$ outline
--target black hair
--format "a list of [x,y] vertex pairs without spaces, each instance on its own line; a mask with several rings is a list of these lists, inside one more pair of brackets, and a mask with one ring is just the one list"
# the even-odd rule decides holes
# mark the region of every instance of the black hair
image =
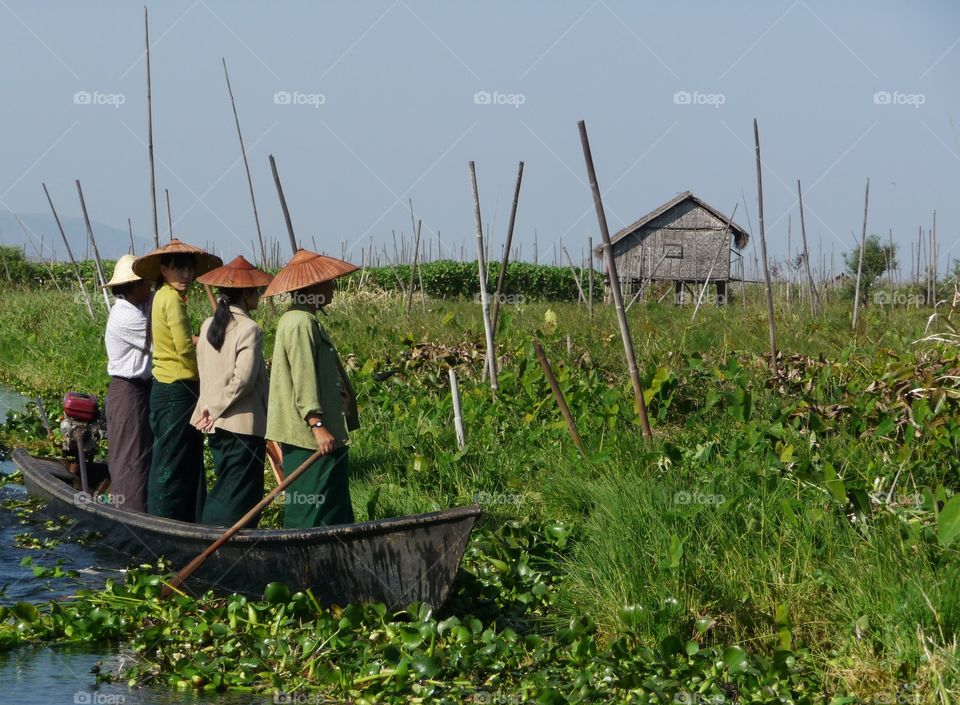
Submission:
[[161,256],[160,261],[160,265],[175,268],[183,268],[191,266],[196,270],[196,259],[195,255],[188,253],[168,253]]
[[219,352],[223,345],[227,328],[233,317],[230,307],[231,303],[239,302],[242,298],[245,288],[236,288],[220,287],[218,303],[211,323],[207,332],[207,340],[212,347]]
[[111,287],[112,292],[115,297],[127,297],[133,290],[137,283],[138,282],[126,282],[128,283],[121,284]]

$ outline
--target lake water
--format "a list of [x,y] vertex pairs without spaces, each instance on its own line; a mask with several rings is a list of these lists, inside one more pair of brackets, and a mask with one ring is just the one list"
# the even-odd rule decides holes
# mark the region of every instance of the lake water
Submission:
[[[129,689],[125,684],[96,684],[91,668],[98,665],[105,672],[121,665],[124,656],[120,647],[105,645],[88,647],[22,647],[0,653],[0,705],[164,705],[209,703],[213,705],[263,705],[275,702],[273,696],[222,693],[200,694],[164,688]],[[49,532],[36,523],[25,524],[9,510],[0,508],[0,591],[0,602],[11,604],[18,601],[38,602],[68,596],[81,587],[99,587],[109,577],[122,578],[122,572],[108,567],[110,555],[94,547],[65,541],[49,549],[37,550],[18,548],[15,544],[16,534],[29,533],[39,538],[58,538],[59,531]],[[76,579],[37,579],[30,568],[19,564],[25,556],[31,556],[35,565],[53,566],[62,559],[62,568],[80,573]],[[7,410],[24,410],[27,400],[10,389],[0,386],[0,418],[5,418]],[[26,490],[22,485],[6,483],[0,486],[0,500],[26,498]],[[12,461],[0,459],[0,474],[6,475],[16,470]]]

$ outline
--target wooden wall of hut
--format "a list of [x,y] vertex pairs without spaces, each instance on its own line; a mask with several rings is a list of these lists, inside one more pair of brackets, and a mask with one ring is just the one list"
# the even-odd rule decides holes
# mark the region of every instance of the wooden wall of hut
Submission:
[[[727,281],[730,274],[730,258],[729,247],[731,236],[727,231],[725,222],[694,202],[686,200],[612,244],[619,276],[628,290],[635,290],[643,280],[704,282],[709,274],[711,281]],[[725,239],[727,244],[721,250],[721,244]]]

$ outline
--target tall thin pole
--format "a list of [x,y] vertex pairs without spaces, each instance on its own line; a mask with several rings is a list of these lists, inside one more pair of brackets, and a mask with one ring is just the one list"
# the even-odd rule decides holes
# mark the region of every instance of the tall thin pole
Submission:
[[237,109],[226,65],[225,58],[222,59],[226,82],[233,112],[238,138],[240,144],[253,211],[260,249],[262,266],[266,266],[266,253],[257,209],[249,164],[240,126]]
[[589,264],[588,273],[588,312],[589,318],[592,322],[593,316],[593,302],[594,280],[593,241],[592,236],[588,236],[588,260]]
[[153,226],[154,248],[159,248],[160,244],[159,239],[158,216],[157,208],[153,134],[152,105],[152,93],[148,13],[147,7],[144,5],[144,19],[146,54],[147,98],[147,110],[148,152],[150,171],[150,180]]
[[612,295],[618,318],[622,341],[644,437],[647,442],[652,441],[652,433],[649,422],[642,384],[639,376],[633,344],[623,303],[623,298],[612,248],[608,228],[589,143],[585,123],[582,119],[578,124],[583,152],[604,247],[607,268]]
[[[415,229],[415,249],[413,259],[411,266],[409,285],[407,293],[406,311],[409,315],[412,305],[412,301],[415,277],[419,262],[419,257],[420,241],[422,221],[417,221]],[[421,296],[423,296],[422,285],[421,286]],[[412,200],[411,202],[411,210],[412,208]]]
[[96,269],[104,300],[106,310],[109,311],[110,307],[109,295],[105,286],[107,281],[97,245],[96,244],[90,220],[88,214],[80,182],[75,180],[81,206],[82,213],[87,231],[88,239],[93,249],[96,265]]
[[497,328],[500,304],[508,266],[520,191],[524,166],[524,162],[520,160],[519,164],[514,196],[502,258],[500,270],[498,274],[497,283],[493,304],[492,325],[495,335]]
[[474,161],[469,161],[469,167],[474,207],[474,215],[476,230],[477,252],[481,303],[487,350],[487,367],[490,377],[491,388],[496,392],[498,388],[497,375],[496,354],[492,324],[490,317],[489,304],[486,281],[486,272],[481,214],[475,167]]
[[53,204],[45,183],[42,183],[42,186],[64,243],[70,260],[73,265],[76,277],[79,284],[84,301],[91,318],[95,320],[95,316],[91,302],[86,290],[80,271],[75,259],[58,215]]
[[806,238],[804,214],[801,185],[799,178],[797,182],[798,199],[799,205],[802,241],[803,245],[803,254],[809,286],[811,294],[811,311],[814,316],[818,315],[821,307],[818,291],[811,272],[808,247]]
[[293,254],[297,253],[298,249],[290,215],[284,195],[281,184],[274,157],[271,153],[269,159],[273,176],[281,205],[288,233]]
[[863,225],[860,248],[855,286],[855,293],[853,314],[852,321],[852,329],[856,330],[858,318],[860,293],[860,288],[864,255],[867,223],[867,215],[869,191],[869,176],[866,182]]
[[164,189],[165,192],[166,210],[168,218],[168,236],[169,240],[173,241],[172,222],[172,213],[171,209],[169,191],[168,189]]
[[775,374],[779,374],[777,355],[775,320],[770,276],[768,264],[763,204],[761,158],[759,136],[757,120],[755,118],[753,122],[755,141],[755,145],[757,180],[758,196],[759,224],[763,270],[766,284],[766,297],[768,320],[769,341],[771,353],[771,368]]
[[5,246],[3,242],[2,231],[0,231],[0,257],[2,257],[3,265],[8,283],[12,283],[12,279],[10,273],[9,268],[5,254]]
[[128,253],[135,256],[135,248],[133,235],[132,228],[132,220],[128,217],[128,231],[130,248]]

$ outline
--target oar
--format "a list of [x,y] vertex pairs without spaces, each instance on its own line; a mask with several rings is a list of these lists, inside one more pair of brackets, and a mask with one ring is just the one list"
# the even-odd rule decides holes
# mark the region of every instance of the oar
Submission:
[[324,454],[319,449],[290,474],[255,506],[206,549],[182,569],[166,584],[161,592],[161,596],[167,596],[180,585],[215,552],[234,535],[242,529],[261,511],[267,506],[311,465]]

